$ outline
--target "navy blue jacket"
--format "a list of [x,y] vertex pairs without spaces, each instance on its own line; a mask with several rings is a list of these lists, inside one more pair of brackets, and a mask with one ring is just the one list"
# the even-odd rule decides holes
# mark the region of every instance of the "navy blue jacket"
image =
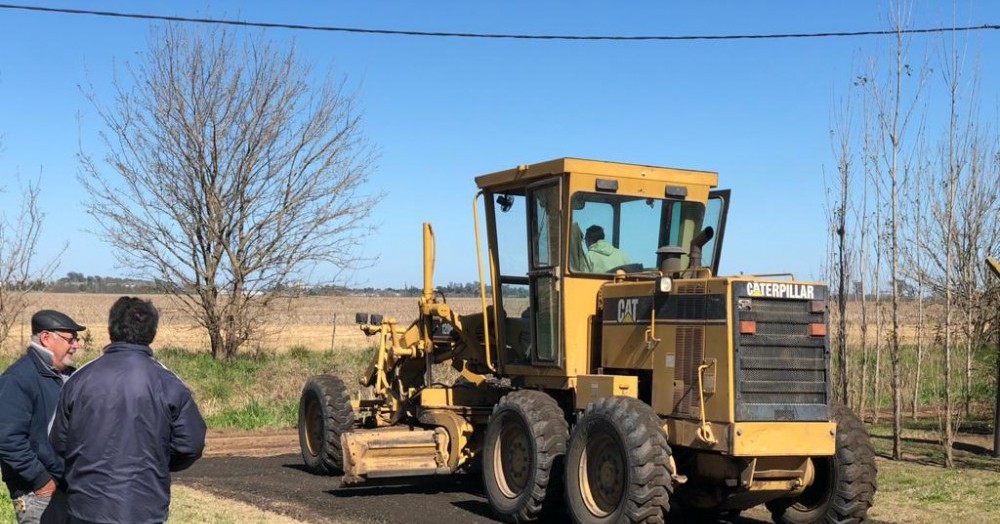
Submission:
[[81,367],[64,385],[49,436],[56,453],[64,458],[70,515],[79,519],[100,523],[158,523],[166,520],[170,501],[170,472],[186,468],[201,456],[204,445],[206,427],[189,390],[178,377],[153,358],[150,347],[117,342],[106,346],[102,356]]
[[53,450],[47,437],[49,423],[55,410],[63,380],[49,365],[50,359],[33,346],[29,346],[25,354],[13,363],[0,377],[0,472],[12,498],[17,498],[46,484],[50,479],[61,480],[63,472],[63,463]]

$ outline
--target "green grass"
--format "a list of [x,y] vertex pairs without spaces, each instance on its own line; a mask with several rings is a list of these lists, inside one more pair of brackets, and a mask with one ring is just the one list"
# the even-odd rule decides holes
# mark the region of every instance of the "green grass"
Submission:
[[[373,348],[337,349],[336,353],[329,351],[314,351],[301,347],[292,347],[288,352],[259,351],[254,354],[241,354],[228,362],[213,359],[207,352],[193,352],[170,346],[160,348],[154,347],[154,356],[183,380],[191,390],[208,426],[214,428],[237,428],[249,430],[270,427],[291,427],[297,424],[299,395],[308,377],[319,374],[331,374],[340,377],[350,389],[356,389],[359,376],[370,361]],[[0,354],[0,369],[4,369],[20,356],[20,352]],[[100,354],[89,351],[76,365],[81,365]]]
[[[901,450],[904,461],[933,466],[941,466],[945,464],[944,449],[941,443],[937,420],[922,419],[917,421],[904,420],[901,435]],[[992,457],[992,428],[988,433],[981,430],[986,427],[986,420],[972,420],[965,427],[976,431],[960,433],[953,447],[953,458],[956,469],[980,470],[1000,473],[1000,458]],[[875,425],[869,425],[868,430],[877,453],[886,458],[891,457],[892,449],[892,430],[891,423],[880,423]]]
[[205,417],[208,427],[228,427],[244,429],[252,429],[270,427],[286,427],[296,424],[298,413],[298,399],[281,402],[261,403],[254,399],[241,407],[226,407],[220,412]]
[[1000,472],[960,468],[951,469],[905,461],[878,460],[878,491],[870,515],[876,519],[894,522],[944,522],[953,521],[976,522],[995,522],[1000,512],[1000,497],[995,496],[1000,486]]
[[15,522],[16,520],[9,494],[5,484],[0,483],[0,522]]
[[[187,488],[179,487],[175,485],[171,495],[169,523],[189,523],[193,522],[219,524],[289,522],[296,522],[291,519],[257,509],[250,506],[225,500],[218,499],[206,493]],[[15,522],[15,516],[6,486],[0,483],[0,522]]]
[[[970,388],[971,405],[992,405],[995,398],[997,348],[993,346],[983,346],[973,350],[972,375]],[[943,397],[943,349],[926,342],[921,363],[921,378],[918,391],[919,402],[923,405],[939,403]],[[914,379],[916,374],[917,349],[914,344],[903,343],[900,347],[900,366],[904,405],[908,414],[913,396]],[[965,347],[959,343],[952,349],[952,392],[956,402],[964,397]],[[879,367],[881,380],[877,398],[881,407],[891,405],[890,379],[891,367],[888,346],[882,348],[882,356]],[[852,395],[858,395],[862,376],[862,353],[859,345],[849,345],[848,350]],[[870,339],[868,344],[869,360],[867,373],[869,396],[874,382],[874,359],[875,351],[874,340]],[[832,347],[834,361],[832,368],[836,374],[836,349]]]
[[338,376],[350,387],[357,384],[357,380],[371,356],[371,349],[339,350],[335,353],[311,351],[304,348],[293,348],[286,353],[260,352],[255,355],[240,355],[228,362],[214,360],[207,353],[193,353],[181,349],[168,347],[154,352],[156,357],[179,376],[191,389],[209,427],[251,429],[294,426],[297,422],[299,397],[303,386],[309,377],[318,374],[330,374]]

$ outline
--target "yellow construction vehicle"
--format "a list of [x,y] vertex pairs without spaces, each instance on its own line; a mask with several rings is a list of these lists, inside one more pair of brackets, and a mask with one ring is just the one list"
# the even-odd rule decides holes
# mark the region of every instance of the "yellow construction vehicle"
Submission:
[[[482,285],[482,311],[460,316],[433,288],[434,237],[430,225],[424,224],[424,279],[418,319],[408,326],[377,314],[358,314],[360,328],[379,341],[373,361],[359,381],[367,393],[353,400],[342,382],[331,376],[312,377],[305,386],[300,404],[299,432],[303,458],[310,472],[343,474],[346,483],[375,478],[448,474],[478,466],[489,502],[499,516],[520,522],[542,519],[550,512],[567,511],[576,523],[664,522],[671,511],[724,514],[766,504],[777,522],[862,522],[876,490],[874,452],[862,422],[848,409],[832,400],[826,286],[781,275],[717,276],[730,191],[716,191],[717,173],[631,164],[564,158],[478,176],[472,220],[480,222],[480,202],[486,231],[485,260],[491,286]],[[443,380],[448,365],[458,371],[458,379]],[[482,253],[477,224],[476,249]]]

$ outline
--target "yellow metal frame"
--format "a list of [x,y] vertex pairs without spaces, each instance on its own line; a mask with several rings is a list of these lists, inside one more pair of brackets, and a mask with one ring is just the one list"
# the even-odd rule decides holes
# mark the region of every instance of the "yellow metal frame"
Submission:
[[638,378],[634,376],[608,375],[581,375],[576,378],[576,388],[575,403],[576,409],[584,409],[589,403],[602,398],[617,396],[625,396],[637,398],[638,394]]
[[795,422],[739,422],[731,425],[732,454],[736,456],[831,456],[835,454],[836,440],[836,422],[805,422],[797,421]]

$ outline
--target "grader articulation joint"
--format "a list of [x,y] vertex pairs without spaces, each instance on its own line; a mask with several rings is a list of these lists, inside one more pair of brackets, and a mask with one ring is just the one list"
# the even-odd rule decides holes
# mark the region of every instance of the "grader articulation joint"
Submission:
[[343,471],[345,483],[374,478],[449,474],[472,468],[481,468],[486,496],[498,516],[515,521],[534,521],[565,508],[576,522],[663,522],[670,510],[727,515],[764,503],[778,522],[863,522],[875,491],[874,452],[860,419],[831,398],[826,285],[768,276],[717,276],[730,193],[714,190],[718,175],[710,172],[565,158],[479,176],[475,205],[477,253],[479,247],[478,202],[484,205],[489,293],[482,283],[481,312],[460,316],[433,287],[434,238],[429,224],[424,226],[424,280],[415,321],[405,326],[379,315],[358,314],[362,330],[377,341],[374,356],[360,380],[364,394],[352,400],[344,384],[333,376],[312,377],[302,393],[299,428],[303,459],[312,472],[328,474]]

